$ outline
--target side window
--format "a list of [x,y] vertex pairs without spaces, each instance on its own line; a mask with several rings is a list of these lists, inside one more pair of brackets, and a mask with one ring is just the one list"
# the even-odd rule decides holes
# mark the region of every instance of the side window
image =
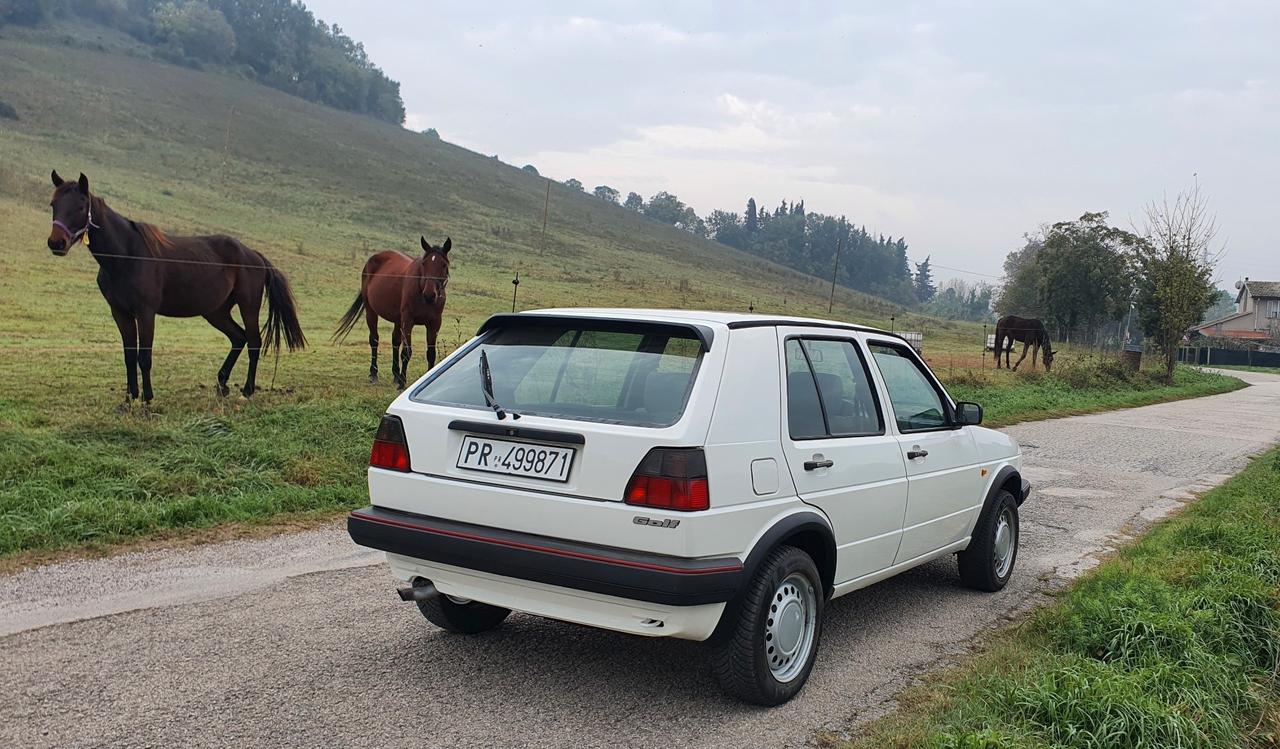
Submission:
[[886,385],[899,429],[903,432],[942,428],[947,426],[946,408],[939,393],[914,359],[901,347],[886,344],[870,343],[869,347]]
[[786,343],[788,422],[791,439],[808,439],[824,437],[862,436],[883,433],[883,425],[865,364],[860,353],[851,341],[826,339],[789,339]]

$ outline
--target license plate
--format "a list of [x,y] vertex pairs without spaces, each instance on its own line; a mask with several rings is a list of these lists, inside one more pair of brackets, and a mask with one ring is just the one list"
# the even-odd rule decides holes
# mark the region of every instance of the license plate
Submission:
[[563,482],[567,481],[575,453],[573,448],[551,446],[471,436],[464,436],[456,464],[458,468]]

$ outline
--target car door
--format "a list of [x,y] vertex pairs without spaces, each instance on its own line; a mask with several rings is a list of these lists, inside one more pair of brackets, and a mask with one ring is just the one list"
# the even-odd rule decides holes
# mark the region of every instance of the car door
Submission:
[[970,428],[952,425],[953,404],[927,367],[909,346],[893,339],[868,336],[864,341],[879,372],[893,418],[898,443],[906,468],[908,495],[901,544],[894,563],[904,562],[944,547],[964,538],[981,506],[981,468],[978,464],[977,449]]
[[837,545],[836,585],[890,567],[898,549],[907,496],[905,470],[898,443],[886,426],[887,409],[882,408],[865,356],[853,336],[843,337],[797,329],[783,329],[779,344],[785,361],[782,440],[788,466],[801,499],[822,509],[832,523]]

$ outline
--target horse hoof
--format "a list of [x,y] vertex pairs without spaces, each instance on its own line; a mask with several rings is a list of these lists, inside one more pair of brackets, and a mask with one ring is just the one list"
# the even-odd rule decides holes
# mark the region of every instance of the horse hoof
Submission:
[[217,393],[219,397],[225,397],[229,395],[230,389],[225,382],[219,382],[217,385]]
[[377,385],[379,381],[377,375],[370,375],[368,379],[369,384]]

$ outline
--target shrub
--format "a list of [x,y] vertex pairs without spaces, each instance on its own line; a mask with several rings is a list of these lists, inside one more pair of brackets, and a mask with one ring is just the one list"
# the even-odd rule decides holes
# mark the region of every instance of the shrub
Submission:
[[0,118],[14,120],[18,120],[19,117],[16,110],[10,105],[0,99]]

